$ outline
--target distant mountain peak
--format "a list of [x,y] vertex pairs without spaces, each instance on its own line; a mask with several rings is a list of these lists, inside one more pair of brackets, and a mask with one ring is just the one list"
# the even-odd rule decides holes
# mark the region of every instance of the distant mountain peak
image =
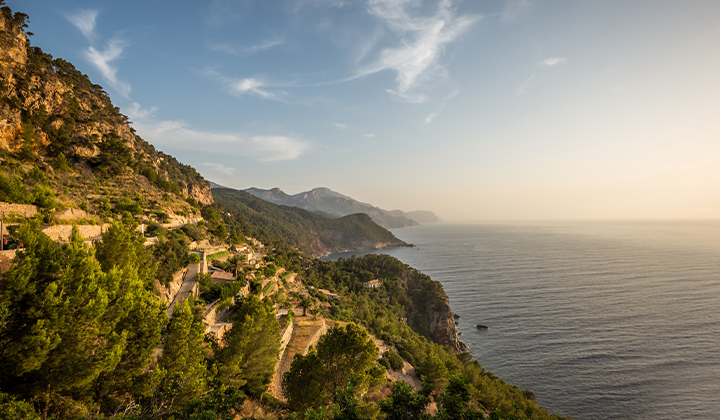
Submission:
[[[274,188],[270,190],[264,190],[256,188],[251,188],[244,190],[258,198],[278,204],[292,206],[301,208],[333,217],[341,217],[353,214],[363,213],[367,215],[376,223],[386,228],[397,228],[417,225],[420,221],[401,211],[389,212],[369,204],[360,202],[352,198],[325,187],[318,187],[311,190],[292,195],[288,195],[278,188]],[[431,212],[413,212],[423,216],[423,222],[434,222]]]

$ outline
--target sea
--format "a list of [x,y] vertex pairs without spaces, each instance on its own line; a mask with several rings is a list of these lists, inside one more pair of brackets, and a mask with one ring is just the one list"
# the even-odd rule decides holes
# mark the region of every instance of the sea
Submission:
[[[395,235],[416,247],[387,249],[377,252],[393,256],[441,282],[449,297],[452,310],[460,316],[458,330],[474,357],[485,368],[511,384],[535,392],[539,404],[556,414],[577,419],[720,419],[720,221],[694,222],[666,222],[541,222],[535,223],[433,224],[392,230]],[[338,253],[326,257],[334,260],[359,253]],[[486,325],[488,330],[476,329],[477,324]]]

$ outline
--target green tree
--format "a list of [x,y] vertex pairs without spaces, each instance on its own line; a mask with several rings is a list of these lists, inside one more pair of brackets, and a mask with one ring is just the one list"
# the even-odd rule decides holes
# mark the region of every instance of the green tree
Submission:
[[282,382],[283,391],[288,402],[289,407],[294,410],[304,411],[314,407],[320,407],[329,401],[332,396],[324,385],[326,379],[323,361],[319,358],[315,349],[313,347],[308,354],[304,356],[299,353],[295,355],[289,371],[284,374]]
[[18,400],[8,394],[0,393],[0,420],[40,420],[41,418],[30,403],[22,400]]
[[425,357],[416,370],[422,375],[423,379],[433,391],[440,391],[445,385],[448,372],[447,368],[436,352],[432,347],[429,347],[426,352]]
[[471,406],[472,399],[470,389],[465,376],[457,375],[450,375],[448,379],[448,383],[444,390],[438,415],[439,419],[456,420],[465,420],[484,419],[484,413]]
[[358,409],[358,402],[355,393],[355,386],[358,379],[352,374],[348,379],[347,385],[343,388],[337,388],[333,399],[334,405],[334,420],[361,420],[361,419]]
[[137,271],[140,278],[145,284],[148,289],[150,289],[157,270],[157,264],[152,259],[152,255],[144,246],[145,238],[139,233],[134,230],[136,226],[133,220],[132,224],[113,223],[103,234],[103,240],[95,244],[96,251],[95,255],[100,263],[103,270],[107,272],[113,268],[132,267]]
[[380,402],[380,409],[386,416],[386,420],[406,420],[429,419],[430,416],[422,413],[430,402],[427,392],[416,393],[411,385],[403,381],[398,381],[393,384],[393,391],[390,397]]
[[[120,397],[129,392],[136,394],[145,389],[141,384],[153,350],[159,345],[160,331],[167,319],[161,304],[145,287],[135,268],[138,262],[134,261],[121,269],[113,266],[106,273],[75,229],[68,244],[58,245],[40,232],[35,221],[22,226],[19,233],[26,248],[17,254],[12,266],[0,284],[0,306],[7,309],[4,327],[0,333],[0,388],[37,401],[44,414],[55,412],[58,417],[63,417],[64,409],[83,407],[94,410],[110,392]],[[72,402],[79,397],[83,402]]]
[[346,385],[351,375],[355,376],[354,389],[359,394],[363,394],[380,380],[384,379],[384,369],[377,367],[376,362],[378,350],[374,343],[365,330],[353,323],[343,327],[333,327],[318,341],[317,350],[313,350],[306,356],[296,355],[289,371],[285,373],[282,384],[285,395],[291,408],[303,410],[328,404],[337,389]]
[[[67,403],[72,395],[87,393],[101,374],[113,371],[117,366],[126,347],[129,331],[117,327],[121,320],[127,317],[137,299],[137,291],[144,291],[136,275],[126,275],[115,269],[105,274],[75,229],[68,244],[59,246],[38,231],[37,227],[27,223],[21,229],[21,237],[27,249],[18,253],[13,265],[0,285],[0,299],[9,311],[0,339],[0,386],[27,397],[41,398],[44,413],[56,402]],[[66,396],[59,402],[57,396]]]
[[240,257],[247,258],[244,254],[241,257],[235,255],[227,259],[227,264],[224,271],[232,272],[236,279],[240,270],[241,271],[244,265],[243,258]]
[[313,303],[313,302],[310,298],[305,296],[301,296],[299,299],[298,305],[303,309],[303,313],[302,316],[306,316],[306,313],[307,309],[311,308]]
[[215,352],[219,376],[226,385],[238,387],[251,396],[258,397],[265,391],[272,378],[278,357],[280,342],[280,330],[275,311],[272,301],[267,299],[261,300],[254,296],[250,296],[236,302],[233,308],[233,325],[218,345]]
[[172,388],[175,392],[167,393],[174,397],[169,401],[163,402],[162,406],[171,412],[182,405],[200,397],[206,391],[208,372],[206,364],[206,358],[208,350],[204,345],[204,325],[201,319],[196,320],[187,299],[175,308],[166,334],[163,352],[158,365],[164,370],[163,388],[168,389]]
[[323,360],[328,378],[327,388],[329,392],[333,392],[337,388],[345,385],[352,373],[358,376],[357,388],[361,387],[368,378],[364,378],[376,364],[378,349],[368,334],[366,330],[354,323],[350,323],[343,327],[332,327],[319,341],[317,346],[318,356]]

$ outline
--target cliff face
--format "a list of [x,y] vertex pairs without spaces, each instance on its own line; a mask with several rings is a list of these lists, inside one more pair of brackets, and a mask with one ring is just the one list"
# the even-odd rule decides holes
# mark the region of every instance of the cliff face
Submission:
[[452,347],[456,352],[464,352],[468,350],[467,346],[459,339],[455,325],[454,314],[450,307],[449,299],[441,284],[416,270],[412,269],[408,266],[409,271],[402,273],[400,277],[403,282],[403,286],[407,291],[412,301],[412,310],[408,312],[408,318],[413,328],[432,339],[434,342]]
[[193,169],[160,152],[136,135],[126,116],[120,113],[101,86],[94,84],[71,64],[61,59],[55,59],[37,47],[31,47],[23,30],[24,20],[23,16],[11,15],[9,8],[0,9],[0,152],[11,153],[19,159],[48,170],[48,163],[61,154],[73,164],[86,168],[93,174],[104,178],[122,174],[144,175],[159,189],[194,199],[203,204],[213,203],[209,183]]
[[463,342],[459,340],[454,320],[454,315],[450,307],[448,299],[446,295],[444,300],[440,299],[433,300],[425,306],[424,317],[429,332],[433,340],[438,343],[443,345],[447,345],[459,352],[464,352],[468,350],[467,346]]

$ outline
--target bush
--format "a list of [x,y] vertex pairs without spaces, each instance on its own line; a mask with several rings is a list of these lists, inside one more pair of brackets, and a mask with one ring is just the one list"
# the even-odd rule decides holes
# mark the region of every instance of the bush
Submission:
[[142,207],[137,203],[133,201],[128,198],[124,198],[115,205],[115,212],[120,214],[127,211],[133,215],[139,215],[143,213]]
[[402,369],[404,365],[402,358],[392,349],[388,349],[383,355],[380,361],[380,363],[387,367],[389,366],[393,370],[397,371]]
[[39,207],[43,208],[48,209],[54,208],[56,204],[55,195],[50,188],[39,185],[35,185],[32,191],[32,203]]

